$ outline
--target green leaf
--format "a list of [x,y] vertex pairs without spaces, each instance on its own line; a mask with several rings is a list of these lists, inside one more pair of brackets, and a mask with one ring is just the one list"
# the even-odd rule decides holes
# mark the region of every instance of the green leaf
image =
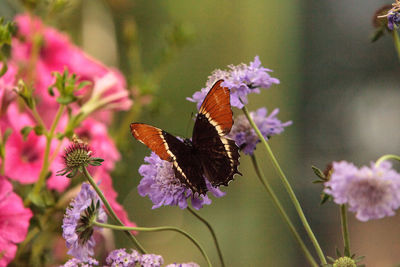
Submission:
[[333,257],[327,256],[326,256],[328,259],[329,260],[332,262],[336,261],[335,260]]
[[370,39],[371,39],[371,43],[375,42],[381,38],[384,35],[385,31],[385,27],[387,26],[383,26],[383,27],[378,28],[372,35]]
[[73,95],[64,95],[66,96],[61,96],[56,99],[57,102],[61,104],[66,105],[71,103],[77,100],[77,99],[78,98]]
[[8,138],[12,133],[12,129],[10,128],[6,128],[6,129],[3,134],[3,143],[6,143]]
[[311,166],[312,169],[317,176],[323,180],[326,180],[326,178],[323,172],[318,168],[314,166]]
[[331,196],[325,193],[322,193],[321,196],[321,200],[320,205],[322,205],[326,203],[327,201],[331,199]]
[[1,77],[7,72],[8,68],[6,61],[3,61],[2,67],[0,71],[0,77]]
[[23,127],[20,131],[21,135],[22,133],[23,139],[25,142],[29,134],[33,129],[31,126],[27,126]]

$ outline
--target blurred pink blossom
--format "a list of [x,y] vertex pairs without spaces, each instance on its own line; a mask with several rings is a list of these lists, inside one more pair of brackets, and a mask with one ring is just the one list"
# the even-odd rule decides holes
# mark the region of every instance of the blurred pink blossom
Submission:
[[[92,82],[93,90],[88,86],[83,89],[83,99],[90,99],[90,95],[104,87],[95,84],[104,79],[110,81],[110,76],[115,78],[102,93],[100,97],[105,98],[105,102],[110,103],[119,104],[111,107],[107,106],[118,110],[125,110],[129,109],[132,103],[128,96],[125,79],[117,70],[109,68],[87,55],[78,47],[71,43],[67,35],[59,32],[55,29],[44,25],[40,19],[26,14],[15,16],[15,20],[18,26],[18,37],[13,39],[12,48],[12,56],[11,60],[22,69],[26,68],[29,64],[31,57],[33,44],[39,37],[43,38],[39,41],[41,45],[38,59],[34,67],[34,80],[36,92],[39,98],[38,105],[39,112],[46,116],[45,121],[48,125],[52,121],[55,111],[58,105],[53,97],[49,95],[47,89],[54,81],[52,73],[56,71],[61,72],[65,69],[68,69],[70,73],[74,73],[78,75],[79,79]],[[111,113],[103,111],[103,115],[107,122],[110,122]]]
[[15,256],[17,248],[16,244],[21,242],[25,239],[29,225],[29,221],[32,216],[32,213],[30,209],[24,207],[22,200],[19,196],[12,191],[12,185],[8,182],[4,176],[0,176],[0,250],[1,254],[0,261],[0,267],[5,267]]
[[108,135],[106,125],[91,118],[89,118],[82,122],[80,127],[76,129],[75,133],[76,133],[81,140],[88,143],[95,153],[95,157],[99,157],[105,160],[101,165],[108,170],[113,170],[116,161],[120,160],[120,155],[116,147],[114,142]]
[[[7,65],[8,68],[6,73],[1,77],[0,78],[0,117],[5,114],[8,107],[11,102],[15,99],[16,93],[12,91],[15,86],[16,83],[15,78],[17,71],[14,65],[10,63],[10,64]],[[1,62],[0,65],[0,69],[1,69],[3,65]]]

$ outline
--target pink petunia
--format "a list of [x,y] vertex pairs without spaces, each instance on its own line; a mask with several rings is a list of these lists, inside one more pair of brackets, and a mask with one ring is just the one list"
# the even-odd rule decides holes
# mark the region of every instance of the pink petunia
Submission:
[[[16,93],[12,91],[16,84],[15,78],[17,70],[16,69],[14,65],[10,64],[8,64],[8,69],[6,73],[1,77],[0,78],[0,131],[4,131],[8,122],[5,115],[10,104],[12,103],[16,96]],[[0,69],[3,67],[2,63],[0,63]]]
[[21,242],[25,239],[29,225],[29,221],[32,216],[32,213],[30,209],[24,207],[22,200],[19,196],[12,191],[12,185],[2,176],[0,176],[0,255],[1,253],[0,262],[0,267],[6,266],[15,256],[17,248],[16,244]]
[[80,127],[76,129],[75,133],[77,134],[80,139],[88,143],[95,152],[95,156],[105,159],[102,165],[108,170],[112,170],[114,168],[115,162],[120,159],[120,155],[116,147],[114,142],[108,135],[106,125],[91,118],[89,118],[82,122]]
[[[128,96],[125,79],[117,70],[108,68],[86,54],[78,47],[71,43],[67,35],[59,32],[55,29],[44,25],[40,19],[26,14],[15,16],[15,20],[18,26],[18,37],[13,39],[12,50],[12,61],[23,69],[27,67],[31,57],[33,39],[42,36],[39,56],[33,70],[36,74],[29,77],[34,77],[35,88],[35,92],[39,98],[38,105],[38,110],[43,113],[46,124],[51,123],[58,105],[53,97],[49,95],[47,89],[54,81],[52,73],[56,71],[61,72],[66,68],[71,73],[76,73],[81,81],[88,81],[92,82],[92,86],[86,86],[80,94],[86,101],[97,90],[96,83],[103,80],[108,77],[113,76],[115,79],[112,84],[101,97],[110,103],[110,96],[113,103],[119,103],[113,108],[119,110],[125,110],[129,109],[132,103]],[[111,114],[103,111],[103,116],[110,118]],[[120,100],[115,100],[115,96]],[[109,123],[110,119],[105,120]]]

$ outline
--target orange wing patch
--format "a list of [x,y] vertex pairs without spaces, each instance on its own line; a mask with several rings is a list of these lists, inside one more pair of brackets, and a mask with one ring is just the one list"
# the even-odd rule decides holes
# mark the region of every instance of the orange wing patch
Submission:
[[232,127],[233,123],[232,115],[233,116],[230,104],[230,90],[226,87],[222,87],[221,84],[224,80],[220,80],[215,83],[206,96],[200,108],[199,113],[204,114],[209,121],[217,130],[219,135],[223,136],[229,133]]
[[138,123],[131,123],[130,127],[132,135],[139,141],[143,143],[159,156],[163,160],[172,161],[173,157],[170,155],[168,145],[165,140],[163,135],[163,131],[160,129],[146,124]]

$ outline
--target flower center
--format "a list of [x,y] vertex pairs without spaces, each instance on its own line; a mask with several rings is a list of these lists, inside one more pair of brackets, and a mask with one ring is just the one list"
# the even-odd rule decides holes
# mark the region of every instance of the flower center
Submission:
[[32,147],[26,146],[22,148],[22,155],[21,157],[23,161],[27,163],[31,163],[37,161],[40,157],[40,156],[37,150],[30,148]]
[[388,188],[388,184],[385,181],[376,179],[365,179],[355,182],[350,190],[352,197],[365,205],[376,205],[382,202],[386,194]]

